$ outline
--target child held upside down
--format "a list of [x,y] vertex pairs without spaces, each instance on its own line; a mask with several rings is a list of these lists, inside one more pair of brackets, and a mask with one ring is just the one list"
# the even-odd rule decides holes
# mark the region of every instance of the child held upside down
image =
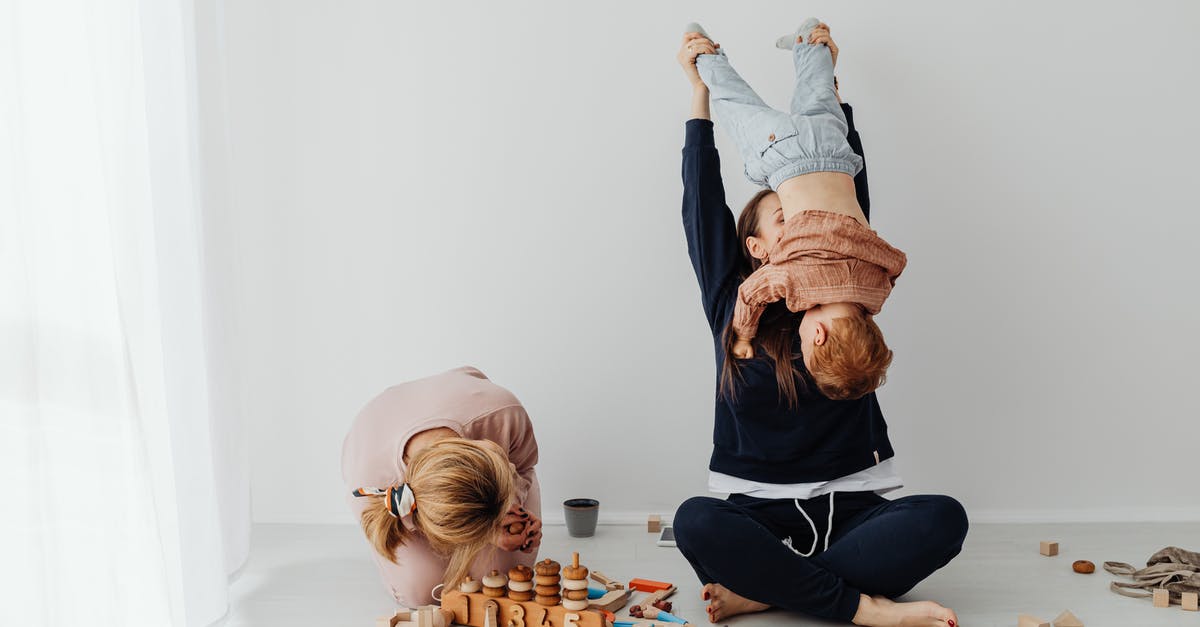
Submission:
[[[831,399],[857,399],[881,385],[892,356],[874,319],[906,264],[906,255],[883,240],[869,226],[856,197],[853,177],[864,165],[847,142],[847,124],[835,90],[832,55],[826,46],[812,41],[811,32],[823,24],[811,17],[792,34],[779,39],[776,46],[793,51],[795,82],[790,114],[770,108],[731,67],[723,50],[699,39],[705,51],[696,58],[697,72],[707,86],[717,120],[732,135],[743,158],[748,180],[770,188],[780,197],[784,222],[780,240],[769,249],[768,260],[741,284],[732,323],[736,338],[732,352],[738,359],[751,359],[759,318],[767,305],[783,299],[792,312],[806,312],[799,329],[803,359],[819,390]],[[686,28],[712,41],[697,23]]]

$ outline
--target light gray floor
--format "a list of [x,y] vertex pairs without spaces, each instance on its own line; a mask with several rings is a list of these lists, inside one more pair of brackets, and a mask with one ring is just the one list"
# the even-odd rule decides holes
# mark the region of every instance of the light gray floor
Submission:
[[[1118,596],[1107,589],[1113,577],[1099,568],[1104,560],[1122,561],[1140,566],[1153,552],[1165,546],[1200,547],[1200,524],[1134,524],[973,525],[961,556],[917,587],[905,600],[933,599],[956,610],[964,627],[1012,627],[1022,611],[1051,621],[1062,609],[1071,609],[1088,627],[1200,625],[1200,612],[1183,612],[1177,604],[1168,609],[1153,608],[1150,601]],[[324,525],[262,525],[255,525],[251,557],[233,584],[233,607],[224,624],[228,627],[373,627],[375,617],[389,613],[393,607],[367,554],[368,548],[356,527]],[[675,613],[698,624],[706,622],[697,579],[684,559],[673,548],[660,548],[642,526],[601,526],[593,539],[569,539],[563,527],[547,527],[540,555],[564,562],[577,550],[586,566],[623,579],[637,577],[674,582],[680,590],[673,599]],[[734,618],[725,623],[739,627],[775,625],[828,625],[835,624],[781,611]],[[1086,576],[1072,573],[1071,563],[1078,558],[1096,562],[1098,573]],[[1061,549],[1058,557],[1043,557],[1037,552],[1040,540],[1059,540]]]

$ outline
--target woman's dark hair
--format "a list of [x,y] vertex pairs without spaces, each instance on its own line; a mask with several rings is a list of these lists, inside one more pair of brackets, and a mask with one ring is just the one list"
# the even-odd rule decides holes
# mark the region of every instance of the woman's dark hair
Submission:
[[[792,348],[798,333],[800,317],[789,311],[782,301],[770,305],[763,312],[755,339],[756,358],[763,357],[762,353],[774,362],[777,382],[781,401],[786,400],[788,407],[795,407],[798,402],[798,380],[804,385],[803,372],[795,367]],[[759,235],[759,203],[774,191],[764,188],[754,195],[746,204],[737,221],[737,235],[742,255],[738,269],[739,278],[743,280],[764,263],[752,255],[747,244],[748,237]],[[735,398],[736,389],[735,380],[741,380],[739,361],[732,353],[736,337],[732,329],[732,319],[723,333],[722,341],[725,353],[720,380],[721,393],[731,399]]]

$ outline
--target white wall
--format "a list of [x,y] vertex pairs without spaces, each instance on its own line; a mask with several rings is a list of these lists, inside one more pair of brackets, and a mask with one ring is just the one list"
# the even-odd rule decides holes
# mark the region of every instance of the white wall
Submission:
[[[275,0],[228,3],[225,17],[234,167],[238,330],[251,441],[255,520],[262,522],[347,522],[338,462],[342,437],[359,407],[387,385],[470,363],[519,395],[536,422],[548,519],[565,497],[596,497],[607,520],[640,519],[704,492],[712,422],[713,359],[679,219],[679,159],[690,91],[674,58],[684,23],[699,19],[768,101],[785,107],[791,58],[770,44],[804,18],[791,2],[729,3],[436,2]],[[867,147],[875,228],[909,254],[910,264],[880,319],[897,357],[881,399],[909,492],[948,492],[963,501],[974,519],[1200,519],[1194,481],[1200,430],[1194,393],[1197,370],[1196,167],[1200,4],[976,3],[807,3],[806,8],[829,22],[842,50],[838,73]],[[736,211],[751,193],[734,147],[718,128],[727,192]]]

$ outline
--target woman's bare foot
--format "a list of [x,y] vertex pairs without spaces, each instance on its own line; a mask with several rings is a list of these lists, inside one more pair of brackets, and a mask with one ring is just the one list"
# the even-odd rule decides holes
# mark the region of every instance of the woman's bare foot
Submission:
[[956,614],[951,610],[933,602],[926,601],[920,602],[898,603],[884,597],[861,595],[859,608],[853,620],[854,624],[872,627],[955,627],[959,624]]
[[731,591],[719,584],[705,584],[702,590],[702,599],[709,601],[706,611],[710,622],[715,623],[736,615],[763,611],[769,609],[768,605],[747,599]]

